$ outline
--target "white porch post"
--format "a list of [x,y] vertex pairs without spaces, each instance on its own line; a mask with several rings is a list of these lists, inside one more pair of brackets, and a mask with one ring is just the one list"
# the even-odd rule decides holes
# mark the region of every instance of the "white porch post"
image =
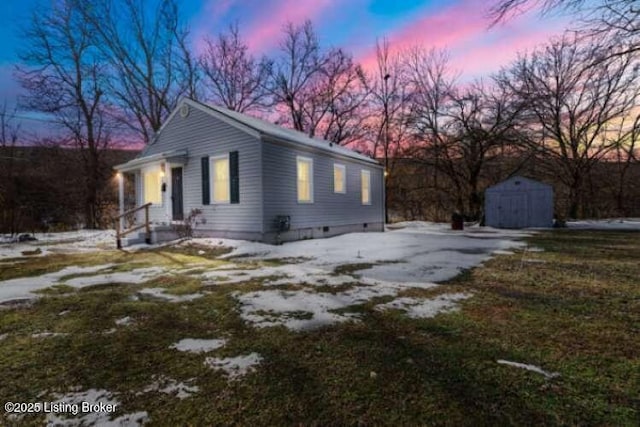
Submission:
[[122,172],[117,172],[118,182],[118,187],[119,209],[119,213],[121,216],[119,220],[119,226],[120,230],[124,230],[124,219],[123,215],[125,211],[124,201],[124,176]]

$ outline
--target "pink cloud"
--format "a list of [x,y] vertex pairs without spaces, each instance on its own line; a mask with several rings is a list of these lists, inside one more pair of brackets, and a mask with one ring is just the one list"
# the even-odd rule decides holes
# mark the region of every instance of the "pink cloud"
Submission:
[[294,24],[300,24],[309,19],[316,22],[317,18],[332,6],[336,4],[336,0],[276,0],[272,2],[265,4],[263,11],[250,25],[249,30],[246,34],[245,39],[250,49],[255,52],[260,52],[276,46],[281,38],[281,33],[284,25],[291,21]]
[[527,28],[518,32],[513,28],[503,30],[491,43],[485,40],[468,48],[460,49],[452,54],[451,66],[455,69],[463,71],[468,76],[476,77],[480,75],[498,71],[501,66],[506,66],[517,58],[519,54],[531,52],[548,42],[552,37],[561,35],[564,30],[564,25],[558,23],[558,25],[551,26],[542,31],[536,28]]
[[[474,38],[480,33],[486,30],[488,24],[483,18],[486,9],[486,2],[474,0],[464,0],[458,3],[431,14],[422,16],[405,26],[387,36],[391,49],[396,52],[408,49],[417,45],[423,45],[427,47],[446,48],[452,48]],[[370,69],[375,65],[375,49],[371,49],[359,58],[364,67]]]
[[[451,52],[451,65],[455,70],[463,72],[466,77],[498,70],[500,65],[505,65],[517,57],[518,52],[531,49],[546,41],[553,35],[560,34],[568,22],[557,20],[544,27],[537,21],[538,17],[534,11],[517,17],[505,24],[489,28],[490,21],[486,18],[487,2],[480,0],[462,0],[456,4],[417,19],[387,36],[392,51],[397,52],[416,46],[423,46],[427,48],[445,48]],[[376,65],[375,49],[371,48],[358,58],[365,69],[374,70]]]

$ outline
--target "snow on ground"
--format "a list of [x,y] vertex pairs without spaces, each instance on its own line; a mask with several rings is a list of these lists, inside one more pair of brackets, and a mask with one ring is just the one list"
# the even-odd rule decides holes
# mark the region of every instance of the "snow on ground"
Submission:
[[[121,415],[112,419],[112,412],[93,410],[86,412],[82,411],[83,404],[96,405],[96,404],[113,405],[117,408],[120,404],[109,391],[103,390],[90,389],[82,392],[73,392],[63,395],[55,395],[51,405],[59,405],[64,410],[60,412],[51,412],[46,415],[47,426],[63,426],[67,427],[84,426],[119,427],[126,426],[141,425],[149,420],[147,412],[138,412]],[[77,408],[77,415],[72,413],[73,408]]]
[[166,288],[146,288],[139,291],[138,294],[144,295],[165,300],[169,302],[175,303],[186,302],[203,297],[206,294],[199,293],[180,295],[168,294]]
[[[411,288],[428,288],[436,286],[433,282],[445,281],[454,277],[464,270],[478,265],[497,253],[503,253],[524,247],[526,243],[516,240],[531,233],[526,231],[502,230],[474,226],[462,231],[451,231],[449,225],[423,222],[408,222],[393,224],[393,230],[383,233],[353,233],[330,238],[299,241],[277,246],[253,242],[223,239],[194,239],[192,243],[235,248],[232,252],[220,258],[243,256],[250,260],[278,259],[282,262],[253,269],[243,269],[237,265],[231,265],[201,273],[205,285],[227,284],[258,280],[271,288],[254,292],[233,294],[240,303],[241,317],[259,327],[282,325],[294,330],[302,330],[354,319],[357,315],[348,313],[347,307],[368,302],[377,297],[397,297],[399,292]],[[0,283],[0,302],[34,297],[33,291],[61,283],[78,287],[120,282],[129,283],[141,283],[167,272],[159,267],[141,268],[126,272],[108,272],[109,265],[92,267],[72,267],[37,277],[13,279]],[[81,248],[98,248],[113,236],[104,232],[75,232],[43,237],[40,242],[57,242],[55,247],[69,245]],[[139,294],[163,299],[172,302],[187,302],[203,296],[207,292],[184,295],[167,294],[167,289],[155,287],[141,290]],[[412,314],[428,310],[422,301],[399,300],[394,303]],[[336,293],[314,291],[316,286],[351,287]],[[303,289],[285,291],[276,287],[283,285],[300,285]],[[63,282],[62,277],[70,274],[79,275]],[[88,240],[83,244],[72,240],[81,238]],[[336,273],[336,268],[346,265],[342,272]]]
[[186,338],[170,346],[171,349],[175,349],[182,352],[200,353],[209,352],[218,349],[222,347],[226,344],[226,340],[222,339],[196,339]]
[[70,334],[66,333],[46,332],[43,332],[39,333],[34,333],[30,336],[33,338],[46,338],[51,337],[66,336]]
[[59,271],[38,276],[17,278],[4,281],[0,281],[0,303],[14,300],[29,299],[34,298],[38,295],[33,294],[34,291],[40,290],[60,283],[59,281],[66,276],[78,274],[89,274],[98,272],[112,267],[113,263],[95,266],[81,267],[74,266],[66,267]]
[[40,247],[42,252],[37,256],[41,256],[53,253],[72,253],[93,251],[110,248],[115,249],[115,245],[116,239],[114,230],[81,230],[77,231],[53,233],[36,233],[32,235],[37,239],[36,241],[7,244],[0,244],[0,259],[5,258],[13,258],[22,257],[22,251],[32,251]]
[[101,274],[89,276],[76,277],[63,282],[67,285],[77,288],[114,283],[124,283],[137,284],[142,283],[158,276],[166,272],[166,270],[160,267],[144,267],[125,272],[117,272]]
[[237,379],[255,370],[255,367],[264,359],[258,354],[254,352],[249,354],[226,358],[206,357],[204,364],[216,370],[221,370],[225,372],[230,380]]
[[450,312],[456,310],[457,306],[456,302],[471,297],[470,294],[457,293],[440,295],[434,298],[413,298],[405,297],[397,298],[388,303],[377,305],[375,308],[379,310],[398,309],[406,312],[407,316],[414,318],[431,318],[441,313]]
[[348,290],[336,293],[316,292],[309,290],[297,290],[293,291],[275,290],[256,291],[243,294],[239,292],[234,293],[235,298],[241,303],[241,318],[257,327],[284,326],[291,330],[297,331],[314,329],[335,323],[358,319],[358,314],[345,312],[335,313],[334,310],[343,310],[355,305],[366,303],[375,297],[394,296],[403,289],[416,288],[426,289],[438,286],[431,283],[391,283],[369,280],[370,285],[357,285]]
[[194,385],[188,385],[182,382],[178,382],[171,378],[161,375],[160,377],[154,380],[154,382],[149,385],[139,394],[153,392],[158,392],[170,395],[174,395],[181,400],[189,397],[199,391],[199,387]]
[[[38,276],[17,278],[4,281],[0,281],[0,304],[10,301],[34,299],[39,296],[33,292],[56,285],[63,284],[77,288],[110,283],[141,283],[164,273],[164,269],[157,267],[135,269],[128,272],[122,272],[98,274],[102,271],[111,268],[114,264],[105,264],[94,266],[80,267],[74,266],[66,267],[59,271]],[[83,275],[66,280],[64,278],[72,275]]]
[[413,226],[382,233],[352,233],[325,239],[315,239],[292,242],[277,246],[260,243],[223,239],[194,239],[195,243],[230,246],[235,250],[220,258],[230,258],[242,255],[250,259],[274,259],[306,257],[299,263],[290,265],[291,269],[314,267],[332,271],[335,267],[345,264],[365,263],[380,264],[358,273],[367,278],[405,282],[433,282],[444,281],[456,276],[463,270],[474,266],[490,258],[494,251],[520,248],[526,244],[514,240],[532,233],[515,230],[500,230],[489,228],[472,227],[464,231],[452,231],[447,229],[447,225],[428,223],[409,223]]
[[[204,273],[210,285],[245,282],[251,280],[261,280],[264,286],[272,286],[296,284],[307,287],[353,285],[350,289],[336,293],[316,292],[312,289],[292,290],[269,289],[246,293],[233,293],[239,303],[242,318],[258,327],[265,327],[282,325],[292,330],[304,330],[356,319],[357,315],[344,310],[351,306],[366,303],[376,297],[395,297],[403,290],[411,288],[428,288],[436,286],[433,282],[446,281],[490,258],[497,251],[508,251],[524,247],[526,243],[515,240],[530,235],[530,232],[473,227],[463,231],[451,231],[448,224],[412,222],[396,224],[394,230],[383,233],[353,233],[326,239],[303,240],[276,246],[253,242],[222,239],[195,239],[195,243],[233,247],[234,251],[220,258],[232,258],[239,255],[252,260],[289,259],[288,263],[251,270],[232,269],[211,271]],[[395,303],[411,315],[425,315],[438,307],[443,310],[452,309],[457,298],[447,300],[403,300]],[[350,274],[336,274],[335,269],[346,264],[362,264],[360,269]]]
[[579,229],[602,230],[616,231],[635,230],[640,230],[640,218],[621,218],[617,219],[586,220],[574,221],[567,221],[567,227],[570,229]]
[[544,370],[539,367],[534,365],[526,364],[504,360],[497,360],[497,363],[522,369],[528,370],[542,375],[549,379],[560,376],[559,372],[549,372]]
[[115,324],[119,326],[127,326],[133,324],[134,322],[133,318],[129,317],[131,316],[128,316],[115,320]]

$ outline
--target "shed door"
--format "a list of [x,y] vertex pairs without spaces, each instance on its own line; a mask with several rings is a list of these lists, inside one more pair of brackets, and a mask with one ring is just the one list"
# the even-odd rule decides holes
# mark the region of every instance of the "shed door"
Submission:
[[527,218],[528,214],[527,209],[527,197],[526,193],[508,193],[500,195],[499,212],[499,223],[501,228],[522,228],[527,227]]
[[178,167],[174,168],[171,168],[171,186],[172,214],[173,220],[184,220],[183,207],[183,185],[182,181],[183,171],[182,167]]

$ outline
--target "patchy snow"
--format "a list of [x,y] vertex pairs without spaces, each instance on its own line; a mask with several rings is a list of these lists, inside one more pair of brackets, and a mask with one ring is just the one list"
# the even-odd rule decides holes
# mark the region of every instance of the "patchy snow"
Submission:
[[472,295],[461,293],[454,293],[440,295],[434,298],[416,298],[404,297],[398,298],[388,303],[377,305],[375,308],[379,310],[398,309],[406,312],[407,316],[414,318],[431,318],[441,313],[445,313],[457,310],[458,307],[456,302],[469,298]]
[[493,251],[494,256],[495,255],[514,255],[515,253],[515,252],[507,250],[499,250],[501,249]]
[[183,352],[202,353],[212,351],[218,349],[222,347],[226,344],[226,340],[222,339],[197,339],[185,338],[169,347]]
[[0,334],[0,341],[1,341],[7,338],[10,335],[7,333],[3,333],[5,334]]
[[168,294],[166,288],[146,288],[139,291],[138,294],[149,296],[156,298],[162,299],[173,303],[186,302],[194,300],[202,297],[206,294],[200,293],[180,295]]
[[254,352],[250,354],[226,358],[206,357],[204,364],[216,370],[221,370],[225,372],[231,381],[232,380],[237,379],[255,370],[255,368],[263,359],[260,355]]
[[115,320],[115,324],[119,326],[126,326],[130,325],[134,323],[134,319],[129,316],[128,316]]
[[539,259],[526,258],[522,258],[522,263],[536,264],[542,264],[547,262],[547,261]]
[[166,272],[166,270],[160,267],[147,267],[145,268],[140,268],[125,272],[117,272],[87,276],[78,277],[67,280],[64,283],[70,286],[77,288],[116,283],[141,284]]
[[[191,396],[199,391],[199,387],[194,385],[188,385],[182,382],[178,382],[171,378],[161,375],[160,377],[154,380],[154,382],[149,385],[138,394],[153,392],[158,392],[170,395],[174,395],[181,400]],[[192,379],[188,381],[194,381]]]
[[601,230],[617,231],[634,230],[640,230],[640,218],[620,218],[616,219],[587,220],[573,221],[567,221],[567,227],[570,229],[578,229]]
[[0,259],[5,258],[16,258],[23,257],[22,251],[33,251],[39,248],[41,251],[37,256],[41,256],[53,253],[69,253],[93,251],[111,248],[115,249],[115,243],[116,239],[114,230],[79,230],[79,231],[52,233],[35,233],[36,241],[4,244],[0,244]]
[[70,335],[67,333],[47,332],[42,332],[40,333],[34,333],[30,336],[33,338],[41,338],[58,337]]
[[[286,266],[288,275],[307,276],[311,267],[331,272],[338,266],[346,264],[377,264],[371,268],[357,272],[361,277],[396,282],[436,282],[449,280],[465,269],[473,267],[490,258],[494,251],[521,248],[525,243],[514,240],[532,233],[515,230],[501,230],[489,228],[471,227],[464,231],[452,231],[447,229],[448,225],[419,222],[412,222],[403,228],[383,233],[352,233],[325,239],[315,239],[292,242],[277,246],[260,243],[223,239],[194,239],[195,243],[211,245],[223,245],[233,247],[234,251],[221,257],[225,259],[242,256],[252,259],[298,258],[302,253],[307,259],[299,263]],[[218,271],[209,275],[213,278],[221,276]],[[277,273],[279,269],[275,268],[269,273]],[[232,281],[242,281],[239,276]]]
[[549,379],[552,378],[558,377],[561,375],[557,372],[549,372],[544,370],[539,367],[534,365],[526,364],[504,360],[497,360],[497,363],[522,369],[528,370],[542,375]]
[[58,316],[64,316],[70,313],[72,311],[68,310],[64,310],[60,312],[59,311]]
[[[66,267],[59,271],[45,274],[40,276],[26,277],[17,278],[4,281],[0,281],[0,303],[17,300],[33,299],[39,296],[33,292],[40,290],[59,284],[63,284],[77,288],[108,283],[141,283],[159,275],[166,271],[158,267],[142,268],[133,270],[128,272],[100,274],[89,276],[113,267],[113,264],[105,264],[103,265],[81,267],[75,266]],[[81,275],[64,281],[64,277],[72,275]]]
[[[397,296],[400,291],[411,288],[430,288],[436,286],[433,282],[447,281],[464,270],[478,265],[490,258],[497,251],[508,251],[524,247],[526,243],[515,240],[532,233],[519,231],[472,227],[464,231],[451,231],[449,225],[423,222],[397,223],[394,230],[383,233],[353,233],[325,239],[305,240],[274,246],[260,243],[222,239],[195,239],[196,243],[216,246],[223,245],[233,247],[233,251],[221,257],[227,259],[237,256],[258,260],[296,259],[296,263],[263,267],[253,270],[230,269],[210,271],[203,274],[209,285],[236,283],[257,280],[266,286],[290,285],[295,284],[307,287],[353,285],[349,290],[336,293],[315,292],[311,289],[295,290],[262,290],[243,294],[238,292],[233,294],[240,303],[241,317],[258,327],[282,325],[293,330],[305,330],[354,319],[358,316],[348,312],[347,307],[365,303],[376,297]],[[431,305],[423,306],[417,301],[405,301],[404,308],[416,315],[429,313]],[[437,300],[433,304],[446,306],[454,302]],[[345,265],[344,274],[336,274],[335,269]]]
[[70,405],[77,405],[78,412],[75,416],[71,411],[55,413],[48,413],[46,419],[48,427],[61,426],[69,427],[82,426],[120,427],[125,426],[141,425],[149,420],[147,412],[137,412],[129,414],[125,414],[112,419],[112,413],[108,412],[99,412],[95,411],[83,412],[82,407],[83,403],[86,402],[91,405],[99,404],[108,405],[113,405],[117,408],[120,404],[109,391],[103,390],[90,389],[82,392],[72,392],[64,395],[56,394],[52,404],[63,405],[62,408],[70,408]]
[[428,289],[438,285],[430,283],[394,283],[374,281],[370,281],[371,285],[355,286],[348,290],[336,293],[316,292],[305,290],[296,290],[292,291],[276,290],[255,291],[243,294],[239,292],[233,294],[240,303],[241,318],[257,327],[284,326],[291,330],[297,331],[313,329],[341,322],[357,319],[357,314],[345,312],[335,313],[334,310],[343,310],[355,305],[366,303],[375,297],[390,296],[395,296],[400,290],[412,288]]

